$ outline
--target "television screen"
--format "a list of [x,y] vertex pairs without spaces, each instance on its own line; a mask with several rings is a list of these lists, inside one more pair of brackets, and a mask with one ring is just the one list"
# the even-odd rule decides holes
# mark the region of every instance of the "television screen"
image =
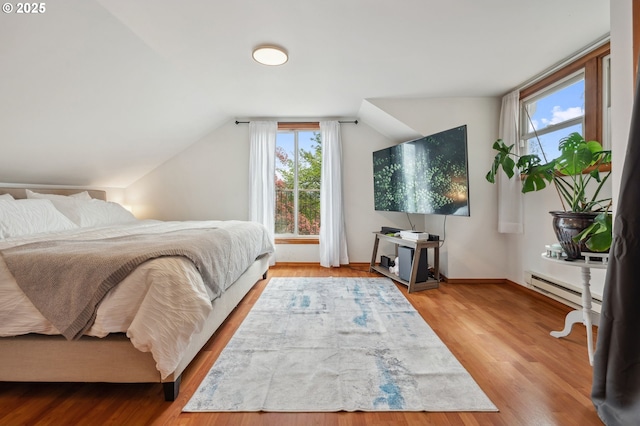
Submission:
[[411,213],[469,216],[469,192],[467,150],[467,137],[466,124],[452,129],[377,151],[373,153],[374,195],[375,211],[395,211]]

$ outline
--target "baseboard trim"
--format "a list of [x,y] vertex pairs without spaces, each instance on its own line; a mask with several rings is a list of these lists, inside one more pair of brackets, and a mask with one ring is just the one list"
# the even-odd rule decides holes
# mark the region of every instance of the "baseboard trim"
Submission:
[[[506,284],[508,283],[523,288],[536,294],[540,294],[507,279],[501,278],[449,278],[440,272],[440,277],[441,281],[450,284]],[[319,262],[278,262],[274,265],[269,267],[272,268],[307,267],[319,267],[321,266]],[[342,265],[339,267],[345,267],[367,271],[369,271],[370,266],[370,262],[349,262],[351,263]]]
[[[321,267],[320,262],[276,262],[276,264],[271,266],[271,268],[284,267]],[[358,269],[366,268],[367,271],[370,267],[370,263],[366,262],[351,262],[353,263],[344,264],[339,267],[359,268]]]
[[270,266],[270,268],[287,267],[297,267],[295,266],[304,267],[320,267],[320,266],[319,262],[280,262],[276,261],[275,265]]
[[527,294],[540,300],[543,300],[559,307],[565,309],[569,308],[569,306],[551,297],[545,295],[535,290],[524,285],[519,284],[508,279],[505,279],[505,284],[514,287]]
[[370,267],[370,263],[368,262],[352,262],[347,265],[343,265],[353,268],[366,268],[368,271]]
[[275,242],[276,245],[281,244],[313,244],[318,245],[319,243],[319,239],[317,238],[277,238],[276,237]]
[[445,281],[450,284],[505,284],[506,279],[492,278],[450,278]]

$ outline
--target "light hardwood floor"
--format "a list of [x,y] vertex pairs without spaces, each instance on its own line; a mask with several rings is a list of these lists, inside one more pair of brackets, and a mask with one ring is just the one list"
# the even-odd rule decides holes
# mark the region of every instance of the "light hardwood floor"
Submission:
[[418,413],[412,412],[390,413],[180,413],[182,409],[267,284],[271,276],[380,276],[368,273],[365,266],[328,269],[307,265],[303,266],[279,266],[270,270],[268,277],[253,288],[183,375],[180,395],[175,402],[164,402],[161,385],[137,384],[42,384],[0,383],[0,425],[148,425],[457,425],[557,425],[568,426],[602,425],[590,400],[592,372],[587,357],[585,328],[577,325],[568,337],[557,340],[549,335],[550,330],[561,330],[568,307],[513,284],[465,283],[441,284],[440,288],[407,295],[405,286],[399,288],[474,378],[501,412],[495,413]]

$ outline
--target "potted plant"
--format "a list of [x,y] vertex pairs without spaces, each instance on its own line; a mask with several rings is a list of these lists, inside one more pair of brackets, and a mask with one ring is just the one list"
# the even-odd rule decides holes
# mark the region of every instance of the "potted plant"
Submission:
[[[600,191],[610,175],[611,151],[603,149],[601,144],[596,141],[587,141],[578,133],[574,132],[559,141],[560,157],[547,161],[541,146],[542,158],[536,154],[530,154],[519,156],[513,153],[513,145],[507,147],[500,138],[494,142],[493,148],[497,151],[491,169],[485,177],[490,182],[495,184],[495,176],[501,168],[510,179],[517,175],[522,179],[522,193],[542,190],[547,187],[553,187],[559,196],[563,211],[552,211],[554,229],[561,245],[570,260],[581,258],[580,251],[605,252],[609,250],[612,235],[611,198],[599,198]],[[595,184],[595,188],[591,196],[587,196],[587,188]],[[604,165],[608,166],[606,172],[601,176],[600,168]]]

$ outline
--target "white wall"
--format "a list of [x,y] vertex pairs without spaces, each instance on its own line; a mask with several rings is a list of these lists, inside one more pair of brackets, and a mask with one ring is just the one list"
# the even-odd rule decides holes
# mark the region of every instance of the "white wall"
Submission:
[[[506,254],[504,237],[496,232],[496,189],[483,179],[492,158],[490,147],[496,137],[499,108],[499,100],[494,98],[453,98],[449,99],[407,99],[375,102],[377,106],[426,135],[464,124],[468,124],[471,217],[448,217],[446,236],[447,240],[441,251],[441,267],[444,274],[451,278],[501,278],[505,276],[504,258]],[[248,126],[229,122],[129,187],[126,192],[127,203],[133,206],[134,212],[138,217],[168,220],[231,219],[246,219],[248,215]],[[372,233],[382,226],[391,226],[406,229],[410,228],[406,213],[376,212],[373,206],[372,152],[396,144],[365,123],[361,122],[357,125],[345,124],[341,126],[343,150],[345,217],[350,262],[370,262],[374,237]],[[318,245],[277,245],[276,260],[282,262],[319,262]],[[419,228],[426,227],[427,231],[444,236],[443,216],[412,215],[411,220]],[[392,245],[381,244],[379,254],[392,254]]]
[[610,2],[611,29],[612,93],[612,145],[614,166],[612,177],[613,182],[614,206],[616,206],[623,163],[627,145],[633,105],[634,84],[633,67],[633,59],[632,0],[616,0]]
[[[247,125],[236,125],[230,121],[126,189],[126,203],[132,206],[137,217],[167,220],[248,219],[248,181],[249,129]],[[408,227],[405,216],[398,214],[384,214],[373,212],[372,152],[393,144],[388,139],[361,121],[358,125],[342,124],[341,129],[343,148],[344,176],[345,217],[350,262],[370,262],[374,231],[379,230],[381,225]],[[282,262],[319,262],[318,245],[277,245],[276,260]]]
[[[579,268],[573,268],[545,261],[540,256],[546,245],[556,241],[548,211],[562,209],[557,195],[552,190],[526,194],[525,199],[524,235],[504,235],[496,233],[496,188],[488,184],[484,179],[493,155],[490,147],[497,134],[499,104],[483,99],[450,98],[446,99],[411,99],[373,100],[374,104],[423,134],[428,134],[465,123],[469,124],[470,188],[471,218],[447,217],[447,242],[443,248],[443,258],[441,263],[446,274],[453,278],[474,277],[503,277],[524,285],[529,270],[566,282],[578,284],[581,280]],[[613,110],[612,114],[614,163],[614,171],[609,184],[604,190],[617,194],[617,187],[625,149],[631,111],[631,55],[630,0],[627,7],[612,13]],[[425,230],[443,235],[443,216],[425,216]],[[593,293],[601,296],[605,277],[605,271],[593,270],[592,275]],[[483,225],[478,226],[477,215],[481,217]]]
[[[373,179],[373,167],[372,152],[379,150],[395,144],[366,124],[362,122],[356,126],[342,126],[344,184],[345,216],[347,238],[350,262],[370,262],[374,240],[373,232],[380,230],[381,226],[388,226],[408,229],[409,225],[405,214],[394,212],[378,212],[374,210]],[[393,254],[392,246],[385,243],[380,245],[378,254]]]
[[[447,99],[415,100],[374,101],[377,106],[424,134],[431,133],[461,124],[457,119],[479,120],[480,127],[475,134],[470,125],[469,144],[471,187],[471,222],[465,223],[466,218],[449,217],[443,263],[445,270],[452,278],[497,276],[504,277],[524,285],[527,271],[534,271],[569,283],[580,283],[581,279],[579,268],[574,268],[545,261],[540,257],[545,245],[556,241],[548,212],[560,208],[557,195],[550,190],[525,195],[525,233],[518,235],[503,235],[495,233],[496,222],[495,213],[496,200],[494,190],[487,188],[484,176],[490,163],[490,145],[497,134],[497,119],[491,124],[491,118],[499,106],[481,108],[482,100],[464,99]],[[612,148],[614,155],[614,169],[608,190],[613,194],[615,207],[628,135],[633,100],[631,0],[624,0],[611,3],[612,87]],[[592,289],[594,294],[601,296],[606,272],[595,269],[592,273]],[[432,233],[442,229],[442,218],[437,216],[426,216],[425,228]],[[474,218],[478,213],[491,230],[476,226]],[[478,146],[482,137],[486,140],[482,148]],[[500,259],[500,264],[495,263],[495,258]]]
[[[613,168],[609,190],[614,197],[614,209],[618,201],[619,184],[625,156],[633,103],[633,64],[632,41],[632,0],[617,0],[610,3],[611,14],[612,108],[611,115],[612,135]],[[544,217],[544,212],[558,208],[557,197],[550,191],[525,195],[525,209],[527,213],[525,219],[525,235],[514,239],[508,249],[521,254],[523,269],[511,270],[508,278],[523,284],[526,278],[522,275],[522,270],[531,270],[567,282],[577,284],[581,282],[580,269],[551,263],[540,258],[542,244],[555,238]],[[594,295],[602,296],[606,272],[602,270],[592,270],[591,289]]]
[[470,188],[470,217],[431,215],[417,215],[418,226],[430,233],[436,234],[447,239],[440,251],[440,266],[443,273],[450,278],[504,278],[506,274],[504,260],[507,253],[505,247],[505,237],[497,232],[497,189],[485,180],[485,176],[490,167],[493,155],[490,148],[496,138],[501,100],[496,98],[409,98],[403,99],[383,100],[379,99],[371,101],[378,107],[424,135],[428,135],[466,124],[467,128]]
[[248,220],[248,186],[249,130],[247,125],[237,125],[229,121],[205,137],[145,176],[126,189],[126,202],[133,207],[134,214],[140,218],[150,218],[164,220],[186,220],[229,219]]
[[[497,233],[496,189],[483,179],[492,157],[491,145],[497,136],[499,99],[451,98],[446,99],[420,99],[368,100],[423,134],[430,134],[462,124],[469,125],[469,156],[471,217],[448,217],[446,241],[442,254],[443,271],[452,278],[508,278],[521,284],[525,284],[525,271],[532,270],[569,282],[580,282],[579,269],[546,263],[539,257],[545,245],[555,240],[548,211],[558,209],[557,197],[549,190],[525,196],[525,235],[503,235]],[[247,199],[248,128],[229,122],[126,189],[126,202],[133,205],[138,216],[165,219],[247,218]],[[350,259],[354,262],[369,262],[373,237],[370,233],[383,225],[408,228],[409,224],[404,214],[375,212],[373,208],[371,165],[371,152],[395,144],[365,124],[342,126],[342,132],[345,168],[345,209]],[[614,172],[611,179],[615,201],[617,195],[631,117],[633,86],[631,42],[631,0],[611,1],[612,100],[612,147],[614,155]],[[280,261],[317,261],[317,247],[293,245],[289,247],[278,246]],[[427,216],[424,220],[425,230],[443,235],[443,217]],[[598,271],[593,271],[594,294],[601,294],[604,278]],[[412,215],[412,222],[422,223],[419,215]],[[381,246],[380,253],[387,253],[386,248]]]

